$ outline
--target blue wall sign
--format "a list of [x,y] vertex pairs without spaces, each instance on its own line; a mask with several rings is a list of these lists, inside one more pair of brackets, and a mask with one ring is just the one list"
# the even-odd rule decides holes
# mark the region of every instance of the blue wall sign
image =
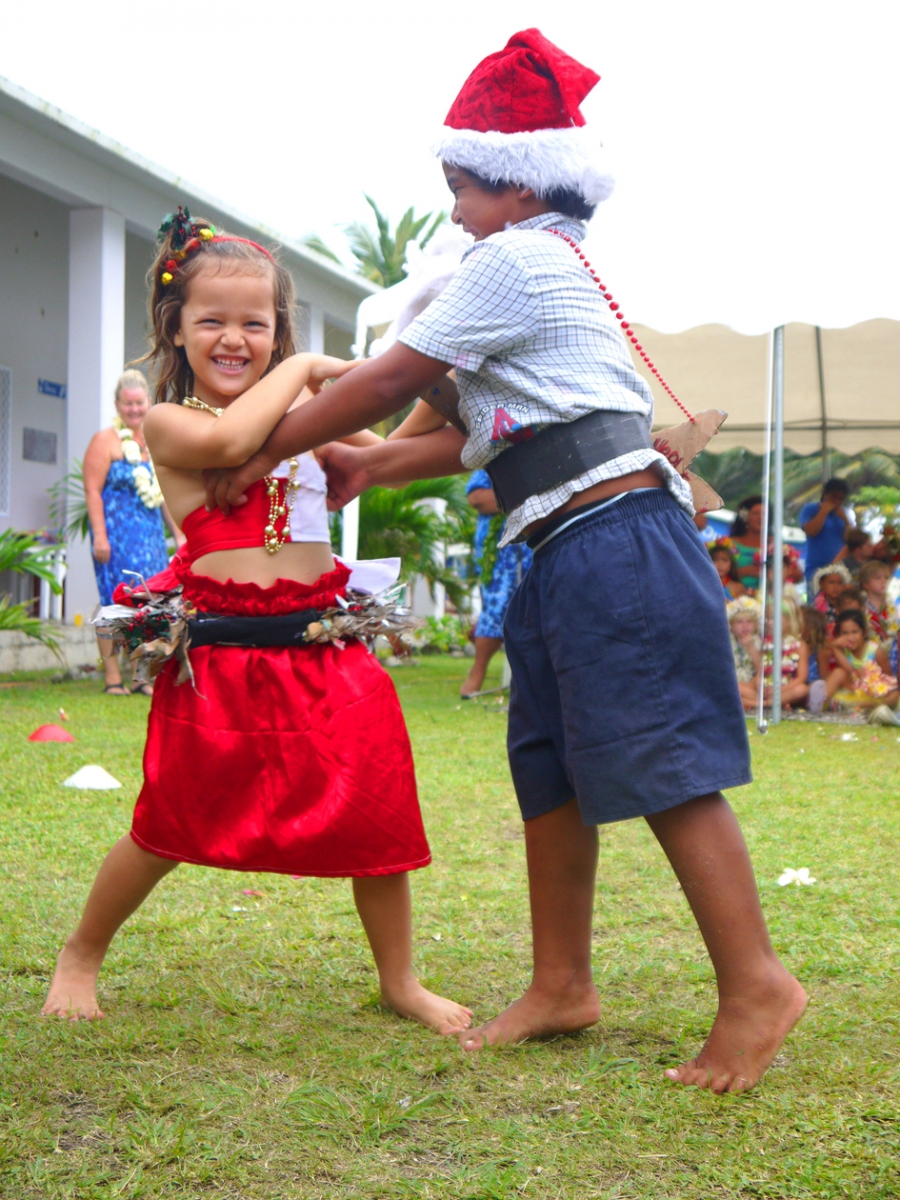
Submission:
[[42,394],[54,396],[62,399],[66,399],[67,391],[65,384],[43,379],[38,379],[38,392]]

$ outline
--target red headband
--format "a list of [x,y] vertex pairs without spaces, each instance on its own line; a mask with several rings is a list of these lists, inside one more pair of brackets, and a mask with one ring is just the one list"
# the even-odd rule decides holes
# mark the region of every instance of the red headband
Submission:
[[211,228],[203,228],[199,235],[192,238],[177,253],[179,258],[166,261],[160,280],[163,286],[168,286],[177,272],[180,264],[188,255],[207,243],[236,242],[251,246],[274,263],[274,259],[270,252],[263,246],[249,239],[233,236],[215,234]]

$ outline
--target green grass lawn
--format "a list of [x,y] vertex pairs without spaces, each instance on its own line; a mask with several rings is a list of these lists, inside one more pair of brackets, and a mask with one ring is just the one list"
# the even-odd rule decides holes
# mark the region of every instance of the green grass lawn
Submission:
[[[103,698],[96,684],[39,682],[0,690],[0,884],[4,1019],[0,1028],[0,1194],[3,1200],[220,1197],[224,1200],[414,1197],[484,1200],[517,1196],[574,1198],[847,1197],[900,1197],[898,934],[900,930],[900,741],[895,730],[860,728],[844,743],[841,727],[787,724],[753,740],[756,783],[731,794],[751,846],[776,947],[812,995],[809,1011],[757,1092],[724,1099],[680,1089],[662,1079],[663,1068],[695,1053],[715,1012],[713,975],[684,900],[649,830],[639,821],[602,830],[593,956],[605,1010],[600,1024],[582,1035],[475,1056],[378,1008],[373,972],[346,882],[235,874],[184,866],[167,879],[116,940],[100,983],[105,1022],[72,1024],[37,1017],[60,941],[72,926],[104,850],[127,830],[137,788],[148,700]],[[434,865],[414,876],[417,968],[427,984],[470,1005],[480,1021],[516,997],[529,977],[529,940],[522,835],[504,754],[505,714],[495,702],[461,704],[456,695],[466,664],[442,657],[394,671],[412,735]],[[77,766],[99,762],[125,785],[119,792],[74,792],[59,785]],[[31,744],[25,738],[39,724],[56,720],[60,704],[68,711],[74,745]],[[810,867],[816,886],[780,888],[776,880],[784,867]]]

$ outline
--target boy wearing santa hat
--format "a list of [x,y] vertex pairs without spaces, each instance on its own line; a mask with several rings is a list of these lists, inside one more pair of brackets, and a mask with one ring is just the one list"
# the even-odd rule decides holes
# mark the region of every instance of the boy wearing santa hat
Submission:
[[[749,750],[717,575],[693,524],[690,488],[651,443],[652,396],[628,354],[620,314],[579,247],[596,204],[609,196],[613,182],[588,153],[579,105],[600,78],[531,28],[477,66],[449,113],[437,151],[454,198],[452,218],[476,240],[445,292],[401,334],[398,343],[286,417],[257,457],[237,471],[209,480],[223,509],[280,460],[375,424],[422,394],[453,422],[429,433],[368,448],[328,447],[332,495],[343,502],[368,487],[485,467],[508,518],[504,540],[528,540],[534,564],[513,598],[504,630],[512,674],[508,745],[514,783],[524,819],[533,928],[534,976],[525,995],[487,1025],[460,1038],[466,1050],[585,1028],[600,1018],[590,961],[598,824],[643,815],[663,847],[692,908],[716,969],[720,1005],[711,1033],[697,1058],[665,1074],[678,1082],[724,1091],[741,1091],[757,1083],[806,1005],[806,995],[772,950],[743,836],[721,789],[749,782]],[[459,386],[459,411],[447,407],[444,374],[453,366]]]

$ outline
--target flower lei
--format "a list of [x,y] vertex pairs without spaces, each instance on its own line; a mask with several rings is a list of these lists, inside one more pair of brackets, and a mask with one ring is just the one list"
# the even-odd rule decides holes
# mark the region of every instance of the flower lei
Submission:
[[133,479],[137,495],[146,508],[153,510],[161,506],[164,498],[158,483],[154,467],[148,456],[148,462],[143,462],[141,449],[135,440],[132,431],[118,414],[114,418],[113,425],[121,441],[124,459],[133,466]]

